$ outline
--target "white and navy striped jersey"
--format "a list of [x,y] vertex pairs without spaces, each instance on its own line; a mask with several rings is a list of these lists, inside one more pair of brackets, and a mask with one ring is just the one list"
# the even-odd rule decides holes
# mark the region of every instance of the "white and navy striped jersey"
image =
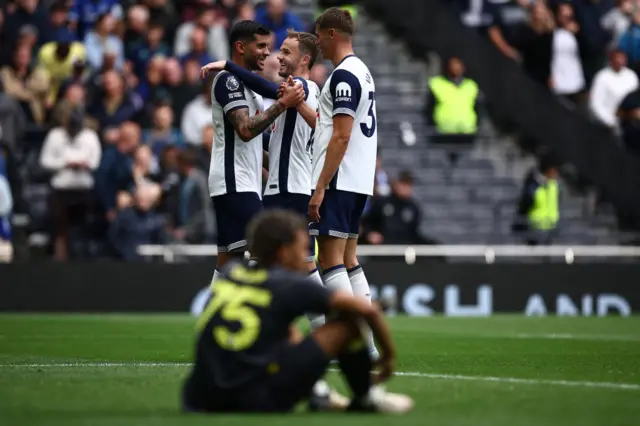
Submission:
[[215,133],[211,159],[208,183],[211,197],[238,192],[256,192],[260,197],[262,190],[262,158],[263,153],[262,134],[247,142],[243,142],[237,134],[226,115],[232,111],[241,108],[248,108],[250,117],[263,111],[263,102],[262,97],[244,87],[243,83],[232,74],[226,71],[222,71],[215,77],[212,88],[212,116]]
[[346,114],[354,117],[353,127],[347,150],[343,160],[332,180],[328,188],[368,195],[373,194],[377,148],[377,120],[375,100],[375,85],[369,69],[357,56],[351,55],[345,58],[338,65],[326,82],[319,99],[319,115],[313,145],[313,188],[317,184],[324,164],[327,148],[333,133],[333,116],[340,114]]
[[[312,187],[311,178],[312,161],[311,156],[311,146],[310,142],[314,132],[295,108],[289,108],[286,112],[279,116],[272,127],[271,138],[269,144],[269,175],[264,195],[272,195],[282,193],[293,193],[310,195]],[[319,88],[315,83],[296,76],[296,81],[303,85],[305,92],[305,100],[309,107],[316,112],[318,108]]]

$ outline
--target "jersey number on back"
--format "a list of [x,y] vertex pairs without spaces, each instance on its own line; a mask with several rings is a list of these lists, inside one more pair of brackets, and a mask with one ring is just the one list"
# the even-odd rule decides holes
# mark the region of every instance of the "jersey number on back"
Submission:
[[214,326],[213,331],[213,336],[218,345],[222,348],[229,351],[241,351],[251,347],[259,336],[261,325],[260,317],[250,305],[258,307],[266,307],[270,305],[272,295],[268,290],[247,286],[239,286],[229,281],[220,280],[215,283],[214,294],[205,311],[198,322],[198,328],[202,330],[210,318],[219,313],[221,319],[227,322],[238,322],[240,326],[239,330],[234,332],[225,326]]
[[368,114],[368,118],[369,116],[371,122],[371,126],[368,126],[368,123],[362,122],[360,125],[361,130],[364,135],[369,138],[373,136],[376,130],[376,120],[374,108],[375,100],[375,92],[370,91],[368,97],[370,104]]

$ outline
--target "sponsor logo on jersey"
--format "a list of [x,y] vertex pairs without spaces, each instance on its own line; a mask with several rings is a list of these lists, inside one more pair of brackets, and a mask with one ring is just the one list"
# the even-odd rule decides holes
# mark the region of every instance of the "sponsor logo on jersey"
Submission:
[[351,87],[348,83],[342,82],[341,82],[337,85],[336,90],[336,97],[341,100],[350,100],[351,98],[352,91]]

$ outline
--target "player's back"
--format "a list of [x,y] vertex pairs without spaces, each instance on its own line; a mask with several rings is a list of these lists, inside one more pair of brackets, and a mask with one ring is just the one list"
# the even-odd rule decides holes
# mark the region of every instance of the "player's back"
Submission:
[[196,351],[196,364],[190,380],[191,384],[205,392],[211,389],[236,389],[267,373],[271,363],[275,361],[279,352],[288,342],[289,328],[295,319],[307,312],[323,312],[328,304],[330,292],[323,287],[309,281],[306,275],[288,272],[282,269],[260,269],[248,267],[238,262],[224,267],[220,279],[216,281],[208,304],[197,323],[199,334]]
[[262,136],[258,135],[249,142],[245,142],[238,136],[226,115],[235,109],[248,108],[249,115],[253,116],[262,111],[262,98],[250,90],[244,87],[234,75],[226,71],[222,71],[215,77],[212,87],[212,119],[214,127],[214,140],[212,151],[209,175],[209,187],[211,196],[216,196],[241,192],[254,192],[261,195],[262,189]]
[[368,68],[356,55],[349,55],[339,64],[326,82],[319,99],[319,119],[315,134],[313,164],[313,186],[317,183],[324,164],[327,148],[333,133],[333,116],[340,114],[352,115],[354,122],[348,147],[343,160],[329,187],[333,189],[369,195],[373,195],[373,188],[377,150],[377,118],[375,100],[375,84]]
[[[269,175],[265,191],[265,196],[283,193],[293,193],[310,195],[311,189],[311,155],[309,142],[313,136],[314,131],[295,108],[289,108],[286,112],[278,117],[273,126],[269,146]],[[297,76],[295,80],[300,82],[305,90],[305,101],[313,110],[317,110],[320,91],[315,82]]]

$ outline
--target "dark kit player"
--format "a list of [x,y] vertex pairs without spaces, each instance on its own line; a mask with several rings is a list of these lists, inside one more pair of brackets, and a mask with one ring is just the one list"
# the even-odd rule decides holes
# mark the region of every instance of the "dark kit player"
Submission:
[[[407,396],[387,392],[379,385],[372,385],[372,362],[360,328],[365,323],[372,329],[381,349],[380,370],[375,382],[384,382],[393,374],[396,356],[388,325],[379,309],[364,300],[339,291],[333,292],[308,280],[305,261],[309,240],[307,224],[303,217],[285,210],[269,210],[252,219],[248,232],[251,252],[259,259],[259,264],[250,267],[239,263],[230,263],[222,269],[208,305],[197,323],[198,331],[195,365],[184,386],[183,403],[186,412],[288,412],[300,402],[309,399],[311,409],[348,409],[354,411],[375,411],[389,413],[405,413],[413,408],[413,400]],[[350,404],[320,392],[316,384],[324,375],[331,359],[338,359],[340,367],[353,394]],[[295,329],[295,320],[306,312],[329,313],[332,319],[305,338]]]

